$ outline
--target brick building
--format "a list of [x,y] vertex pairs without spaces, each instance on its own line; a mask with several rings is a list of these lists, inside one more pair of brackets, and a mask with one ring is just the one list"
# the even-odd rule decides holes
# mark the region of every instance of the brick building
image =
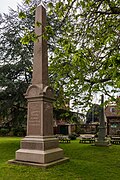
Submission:
[[116,104],[109,104],[105,109],[105,113],[107,121],[107,135],[120,135],[120,108],[119,110]]

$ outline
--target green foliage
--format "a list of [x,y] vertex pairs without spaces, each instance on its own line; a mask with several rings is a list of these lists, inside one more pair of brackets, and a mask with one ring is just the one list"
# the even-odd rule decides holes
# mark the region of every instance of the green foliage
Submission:
[[76,136],[77,137],[75,133],[74,133],[72,135],[71,133],[68,137],[71,139],[69,140],[76,140]]
[[0,63],[0,106],[1,112],[0,110],[0,115],[2,119],[5,123],[9,124],[9,122],[13,124],[12,125],[17,127],[22,123],[26,124],[26,102],[24,96],[24,94],[31,80],[31,68],[32,64],[33,48],[33,39],[30,45],[22,45],[22,43],[20,42],[22,34],[24,33],[24,29],[28,26],[26,23],[30,22],[29,27],[30,25],[32,29],[33,28],[30,24],[31,23],[32,25],[32,21],[30,15],[27,16],[28,19],[26,19],[22,20],[18,18],[18,12],[14,11],[15,10],[10,9],[9,15],[5,14],[2,16],[0,36],[0,56],[1,54]]
[[20,126],[16,128],[12,128],[11,131],[12,135],[13,133],[13,136],[24,137],[26,134],[26,129]]
[[37,21],[35,25],[38,27],[42,26],[41,25],[41,23]]
[[[74,108],[77,106],[84,107],[88,106],[91,102],[95,93],[103,93],[113,99],[115,93],[119,91],[120,85],[120,64],[119,35],[120,26],[119,23],[119,0],[113,1],[90,1],[62,0],[52,1],[48,0],[44,2],[48,5],[47,14],[47,25],[46,29],[49,55],[49,83],[54,89],[56,101],[54,105],[57,109],[65,107],[66,103],[71,100]],[[28,0],[20,6],[18,12],[10,10],[9,15],[3,15],[0,21],[1,25],[0,38],[0,60],[1,64],[0,69],[0,81],[1,85],[0,100],[1,115],[8,118],[12,111],[14,113],[17,106],[17,112],[21,111],[24,118],[21,119],[25,119],[26,107],[23,111],[23,108],[27,106],[23,95],[31,81],[33,50],[33,41],[36,41],[38,37],[34,34],[34,24],[35,8],[38,1],[30,1]],[[13,114],[11,115],[15,118],[17,113]],[[37,26],[40,26],[40,22],[37,22]],[[20,120],[20,114],[18,119]]]
[[25,3],[28,4],[29,4],[31,0],[25,0]]
[[3,136],[4,136],[8,135],[9,131],[9,129],[7,128],[1,128],[0,131],[0,135]]
[[27,45],[31,42],[37,41],[38,40],[38,36],[33,32],[29,32],[26,28],[26,34],[24,36],[20,41],[22,44]]
[[119,19],[120,11],[113,11],[119,9],[119,2],[117,1],[111,6],[109,1],[87,1],[81,0],[80,2],[76,1],[65,1],[64,4],[62,0],[55,3],[50,4],[50,16],[55,17],[54,22],[57,18],[57,26],[53,27],[54,32],[54,42],[56,43],[56,47],[51,55],[50,62],[50,69],[51,78],[57,78],[53,89],[59,89],[62,85],[64,88],[64,96],[73,99],[74,106],[78,105],[82,106],[86,106],[92,101],[94,93],[102,92],[107,96],[111,98],[119,91],[120,73],[119,75],[120,68],[119,64],[120,59],[119,54],[120,54],[119,47]]
[[20,12],[19,13],[19,18],[24,19],[26,18],[26,16],[24,12],[22,11]]
[[93,104],[89,110],[88,111],[86,115],[86,123],[97,122],[99,122],[100,116],[100,114],[101,106],[97,104]]
[[46,32],[49,36],[49,38],[54,35],[54,32],[51,26],[46,26],[45,31],[46,29]]
[[68,109],[62,108],[64,109],[59,109],[55,108],[53,111],[54,117],[56,120],[61,120],[62,119],[69,123],[74,123],[78,124],[82,121],[80,120],[84,118],[84,117],[82,113],[73,112]]

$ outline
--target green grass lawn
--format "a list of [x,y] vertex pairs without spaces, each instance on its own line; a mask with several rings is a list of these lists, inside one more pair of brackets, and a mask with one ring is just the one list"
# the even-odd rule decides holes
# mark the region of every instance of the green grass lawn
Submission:
[[0,140],[0,180],[119,180],[120,178],[120,146],[118,145],[113,145],[109,147],[100,147],[92,146],[89,144],[79,144],[78,140],[73,141],[72,140],[70,144],[60,144],[60,147],[64,149],[64,152],[65,156],[70,158],[70,161],[60,165],[57,165],[48,169],[44,170],[36,167],[31,167],[18,165],[8,164],[7,161],[11,159],[14,159],[16,150],[19,149],[20,139],[21,138],[7,138],[1,137]]

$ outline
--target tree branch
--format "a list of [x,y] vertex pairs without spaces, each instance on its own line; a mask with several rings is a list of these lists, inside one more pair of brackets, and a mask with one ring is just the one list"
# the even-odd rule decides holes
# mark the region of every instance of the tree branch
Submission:
[[109,6],[112,13],[113,14],[120,14],[120,8],[115,6],[115,5],[112,4],[110,0],[107,0],[107,2]]
[[110,77],[106,77],[108,78],[94,80],[87,79],[83,79],[86,81],[84,82],[87,82],[93,85],[97,83],[103,83],[111,80],[111,78]]
[[64,17],[59,26],[59,29],[65,21],[66,17],[67,17],[69,12],[73,5],[76,0],[73,0],[71,4],[68,8],[68,9]]

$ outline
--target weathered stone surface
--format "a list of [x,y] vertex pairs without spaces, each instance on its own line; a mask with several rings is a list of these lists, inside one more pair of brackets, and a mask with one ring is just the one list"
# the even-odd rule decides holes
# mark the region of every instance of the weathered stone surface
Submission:
[[65,157],[63,158],[62,158],[58,160],[52,162],[41,164],[42,163],[37,163],[27,162],[16,160],[9,160],[8,163],[16,164],[20,165],[31,166],[35,166],[36,167],[45,169],[56,165],[56,164],[60,164],[64,162],[68,162],[69,160],[70,159]]
[[63,150],[62,152],[60,148],[54,148],[56,149],[51,149],[44,151],[38,150],[24,149],[20,149],[17,151],[16,152],[16,160],[22,161],[33,162],[40,163],[40,164],[52,162],[60,159],[63,158]]
[[110,142],[105,139],[106,135],[106,131],[105,118],[104,105],[103,107],[104,101],[104,97],[102,94],[101,99],[101,104],[100,119],[100,123],[98,135],[98,139],[96,143],[95,141],[95,145],[98,146],[108,146],[112,144],[108,143]]
[[16,156],[15,160],[8,162],[14,163],[30,165],[36,164],[40,166],[41,167],[45,166],[43,167],[49,166],[52,161],[53,164],[66,161],[69,158],[64,158],[63,151],[62,149],[58,147],[58,139],[53,136],[53,104],[52,104],[54,99],[53,94],[53,90],[52,88],[48,86],[48,68],[47,47],[47,43],[45,39],[44,40],[42,36],[45,31],[46,21],[46,12],[45,8],[41,5],[36,8],[36,16],[35,23],[40,22],[41,26],[40,27],[36,26],[35,31],[36,33],[39,37],[37,42],[35,42],[34,47],[34,53],[33,72],[32,85],[29,86],[26,92],[25,96],[28,102],[27,125],[27,135],[21,142],[20,149],[16,151]]
[[33,73],[32,84],[43,84],[43,87],[48,85],[48,63],[47,46],[47,42],[43,37],[42,35],[45,33],[46,21],[46,12],[45,8],[41,5],[36,8],[36,12],[35,25],[38,21],[38,23],[41,23],[41,27],[37,26],[35,28],[35,33],[39,36],[38,41],[35,42],[34,47],[34,56],[33,69]]
[[24,149],[38,150],[42,150],[42,151],[50,149],[54,148],[53,149],[58,147],[58,139],[53,137],[49,138],[51,137],[47,138],[42,138],[44,137],[39,138],[35,137],[36,138],[28,137],[24,138],[21,142],[21,148]]

